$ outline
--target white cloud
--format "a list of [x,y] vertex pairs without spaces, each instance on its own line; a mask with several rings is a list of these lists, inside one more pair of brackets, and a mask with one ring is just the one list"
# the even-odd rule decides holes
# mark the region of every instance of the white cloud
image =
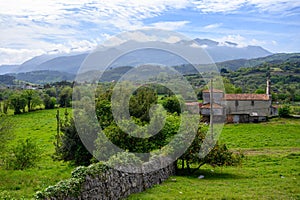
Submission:
[[183,35],[177,34],[179,35],[170,35],[168,31],[160,31],[160,29],[149,28],[137,31],[131,31],[127,32],[114,36],[108,37],[107,40],[102,43],[103,46],[115,46],[131,40],[132,40],[140,42],[160,41],[161,42],[174,43],[178,42],[184,39],[186,39]]
[[239,48],[245,47],[249,45],[256,46],[263,46],[268,42],[259,40],[252,38],[246,38],[238,34],[236,35],[228,35],[221,38],[216,38],[215,40],[219,42],[219,45],[223,46],[227,46],[228,44],[225,42],[231,42],[236,43]]
[[300,6],[300,1],[298,0],[264,0],[266,1],[258,0],[198,0],[200,1],[195,1],[193,2],[195,5],[197,9],[204,13],[231,13],[238,12],[240,8],[245,7],[252,8],[250,7],[255,7],[260,12],[265,12],[281,14],[288,14],[290,9],[295,8]]
[[259,9],[259,10],[267,12],[272,12],[279,13],[286,12],[288,13],[291,8],[295,8],[300,6],[300,1],[298,0],[270,0],[266,1],[256,0],[248,0],[248,4],[251,5],[253,5]]
[[164,41],[170,43],[174,43],[178,42],[182,40],[182,38],[175,36],[171,36],[169,37]]
[[[63,51],[61,52],[85,51],[95,46],[98,42],[103,40],[117,32],[137,29],[147,27],[152,27],[161,28],[169,30],[180,30],[185,28],[189,21],[185,20],[179,21],[162,21],[150,24],[144,24],[144,20],[149,18],[158,17],[164,13],[173,10],[188,8],[196,9],[203,13],[225,13],[238,12],[240,8],[247,7],[254,9],[258,9],[259,12],[268,12],[282,14],[289,13],[291,9],[300,6],[300,0],[268,0],[264,1],[258,0],[162,0],[103,0],[99,1],[89,0],[62,0],[58,1],[52,0],[12,0],[6,1],[0,1],[0,43],[1,49],[0,64],[9,64],[19,63],[30,57],[34,56],[39,53]],[[203,28],[207,30],[219,28],[223,24],[218,23],[214,24],[209,24]],[[262,41],[248,41],[240,39],[242,43],[261,43]],[[170,40],[176,41],[176,38],[170,38]],[[234,40],[240,40],[236,36]],[[143,35],[137,36],[143,38]]]
[[157,22],[150,25],[151,26],[155,28],[169,30],[176,30],[183,27],[184,26],[190,22],[188,21],[165,21],[163,22]]
[[29,59],[35,56],[40,55],[45,53],[47,52],[38,49],[34,50],[26,49],[16,49],[4,48],[0,48],[0,59],[3,65],[4,64],[20,64]]
[[200,1],[195,1],[194,3],[198,9],[205,13],[216,12],[232,12],[243,6],[242,5],[248,0],[233,0],[235,1],[229,0],[202,0]]
[[69,41],[68,43],[60,44],[54,44],[46,43],[39,48],[27,49],[22,49],[4,48],[0,48],[0,59],[1,63],[0,64],[21,64],[25,61],[39,55],[44,54],[58,54],[69,53],[84,52],[89,51],[95,48],[98,44],[99,43],[95,40],[90,41],[84,40],[80,41]]
[[[52,52],[57,50],[65,52],[68,51],[85,51],[90,44],[81,44],[82,40],[91,42],[92,38],[101,36],[101,34],[106,33],[110,35],[117,32],[122,31],[132,30],[144,27],[142,20],[153,17],[158,16],[167,10],[184,8],[191,5],[190,0],[150,0],[113,0],[115,1],[107,0],[98,1],[88,0],[79,0],[75,1],[65,0],[58,1],[50,0],[37,1],[27,0],[11,0],[9,1],[0,1],[0,43],[3,51],[10,49],[15,49],[15,51],[9,51],[5,54],[10,58],[0,60],[0,64],[8,63],[12,64],[21,62],[22,58],[12,59],[13,56],[9,56],[17,53],[19,49],[28,49],[28,52],[23,54],[35,56],[37,52]],[[185,22],[169,23],[164,24],[171,29],[182,26]],[[103,41],[108,35],[102,35]],[[79,45],[75,48],[74,44]]]
[[213,29],[218,28],[222,26],[222,23],[213,23],[215,24],[210,24],[203,27],[205,29]]

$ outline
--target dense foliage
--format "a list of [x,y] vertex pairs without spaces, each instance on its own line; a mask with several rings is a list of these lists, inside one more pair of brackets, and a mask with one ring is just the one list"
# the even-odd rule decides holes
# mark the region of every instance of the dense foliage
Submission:
[[76,129],[74,121],[72,118],[70,119],[67,112],[65,112],[65,118],[59,119],[61,120],[59,125],[61,130],[62,134],[58,133],[56,137],[57,137],[57,141],[55,144],[55,148],[56,152],[55,153],[54,158],[59,160],[70,161],[75,165],[89,165],[91,160],[92,156],[86,148],[82,142],[82,141]]
[[[113,116],[111,102],[113,86],[100,84],[96,91],[96,115],[105,136],[98,134],[95,139],[94,144],[95,148],[93,153],[98,160],[105,161],[113,159],[117,159],[116,155],[119,155],[119,151],[106,145],[110,142],[125,151],[137,153],[151,153],[149,154],[142,154],[137,160],[149,161],[151,156],[155,156],[157,150],[162,149],[168,153],[173,152],[175,155],[177,151],[186,148],[185,140],[190,139],[195,140],[186,152],[180,159],[189,166],[193,163],[203,164],[208,163],[215,166],[224,165],[231,165],[235,163],[233,154],[229,152],[226,146],[217,144],[213,150],[214,154],[209,154],[209,158],[200,160],[198,154],[206,132],[200,128],[194,132],[199,132],[194,139],[190,138],[192,131],[186,123],[186,128],[180,128],[184,130],[178,137],[179,128],[182,124],[182,100],[175,95],[163,97],[158,103],[158,97],[156,92],[152,86],[146,85],[141,87],[134,92],[129,99],[129,107],[130,119],[123,119],[116,121]],[[55,147],[60,159],[67,161],[71,161],[76,165],[85,165],[90,163],[92,157],[83,144],[75,127],[74,120],[72,119],[68,122],[61,122],[61,129],[62,133],[59,144]],[[89,132],[88,138],[94,138],[92,127],[95,127],[88,120],[80,125],[81,131]],[[133,86],[128,83],[123,83],[126,84],[125,90],[130,91]],[[116,112],[122,109],[123,103],[118,102]],[[165,148],[172,140],[171,149]],[[79,110],[76,115],[80,115],[80,108]],[[81,98],[81,102],[86,101]],[[214,157],[218,160],[214,162]],[[90,109],[88,106],[84,109]],[[175,134],[177,139],[174,139]]]
[[36,142],[30,138],[28,138],[24,140],[20,140],[10,151],[11,153],[7,156],[5,160],[6,168],[8,169],[23,170],[35,166],[40,157],[40,150]]

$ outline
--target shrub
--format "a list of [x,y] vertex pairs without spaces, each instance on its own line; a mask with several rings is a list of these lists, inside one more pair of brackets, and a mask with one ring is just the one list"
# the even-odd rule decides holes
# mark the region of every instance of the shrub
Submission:
[[47,94],[45,94],[43,98],[44,106],[45,104],[45,109],[53,109],[55,106],[56,102],[56,98],[52,97],[51,97]]
[[285,105],[281,107],[280,107],[278,111],[279,116],[282,117],[289,117],[290,113],[290,106],[289,105]]
[[109,169],[106,165],[101,162],[97,162],[99,163],[92,164],[87,167],[81,166],[80,166],[76,168],[72,171],[72,177],[68,179],[60,181],[56,185],[47,187],[45,190],[36,192],[35,197],[35,199],[50,199],[50,197],[60,199],[64,199],[68,196],[72,196],[75,197],[79,194],[82,187],[82,183],[84,182],[87,175],[90,176],[94,177],[95,176],[99,176]]
[[61,131],[64,133],[58,137],[59,143],[58,141],[55,145],[55,149],[56,151],[54,157],[56,159],[66,161],[71,161],[72,163],[73,164],[77,166],[81,165],[85,165],[86,166],[90,164],[90,159],[91,161],[92,156],[86,148],[80,138],[76,129],[74,119],[65,119],[65,123],[61,124]]
[[188,170],[190,171],[190,165],[193,164],[198,164],[198,166],[196,170],[205,164],[206,164],[210,165],[214,167],[219,166],[235,166],[241,164],[242,160],[244,156],[242,153],[234,153],[229,150],[226,146],[225,144],[219,144],[218,141],[214,144],[214,142],[212,139],[212,145],[207,144],[209,149],[211,145],[211,151],[203,158],[200,158],[199,155],[201,149],[201,145],[203,145],[204,138],[209,136],[205,136],[205,127],[199,127],[198,131],[194,140],[187,150],[186,151],[179,159],[181,160],[182,166],[181,168],[184,169],[184,164],[186,164]]
[[6,163],[6,167],[10,169],[11,168],[17,170],[22,170],[35,166],[37,161],[40,156],[40,150],[37,145],[32,139],[28,138],[25,140],[20,140],[16,146],[12,148],[11,152],[11,156],[7,157]]
[[110,158],[107,162],[109,166],[114,167],[118,167],[124,165],[124,166],[135,165],[140,165],[142,164],[142,160],[133,153],[131,153],[127,151],[123,152],[120,152],[110,157]]
[[179,114],[181,113],[181,106],[180,102],[176,96],[174,95],[175,96],[166,97],[162,103],[163,106],[168,112],[173,113],[175,112]]

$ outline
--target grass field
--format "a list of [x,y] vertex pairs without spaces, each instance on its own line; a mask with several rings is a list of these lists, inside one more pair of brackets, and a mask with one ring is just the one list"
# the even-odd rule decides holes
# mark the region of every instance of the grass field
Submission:
[[[225,125],[221,136],[220,141],[227,144],[230,149],[235,150],[242,150],[246,156],[242,166],[236,167],[213,168],[209,166],[205,166],[198,171],[195,175],[174,176],[170,178],[165,182],[139,194],[133,194],[128,199],[300,199],[300,120],[292,119],[272,119],[270,122],[257,124],[235,124]],[[23,171],[17,170],[6,170],[0,167],[0,199],[28,199],[32,198],[35,192],[69,177],[73,167],[65,163],[51,160],[51,156],[54,151],[54,136],[56,132],[56,110],[42,110],[10,117],[15,123],[15,128],[16,138],[8,145],[14,145],[17,140],[30,137],[36,140],[42,150],[41,159],[36,168],[28,169]],[[198,175],[204,175],[204,179],[198,179]],[[61,113],[65,112],[61,109]]]
[[[300,120],[290,119],[272,119],[270,122],[257,124],[231,124],[224,126],[220,141],[227,144],[232,150],[242,150],[246,156],[242,166],[238,167],[233,167],[213,168],[209,166],[205,166],[192,176],[175,176],[171,177],[161,185],[157,185],[146,191],[138,194],[134,194],[129,197],[128,200],[145,199],[300,199]],[[204,175],[204,179],[198,179],[198,175]]]
[[[0,169],[0,199],[27,199],[32,198],[36,191],[43,189],[48,186],[54,184],[63,179],[70,177],[70,173],[73,168],[66,163],[52,160],[51,156],[54,152],[54,147],[53,142],[55,141],[56,125],[56,110],[42,110],[33,112],[10,116],[14,124],[15,139],[8,144],[10,146],[15,145],[18,140],[23,140],[30,137],[31,138],[38,143],[42,153],[40,156],[40,160],[35,168],[24,170],[5,170],[3,166]],[[61,109],[61,114],[65,111]]]

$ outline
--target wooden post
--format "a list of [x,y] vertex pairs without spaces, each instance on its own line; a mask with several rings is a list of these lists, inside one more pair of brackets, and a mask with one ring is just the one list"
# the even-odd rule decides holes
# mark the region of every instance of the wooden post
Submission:
[[59,109],[57,109],[56,120],[57,118],[57,128],[56,143],[56,147],[60,146],[59,145],[60,136],[59,131],[60,133],[60,122]]
[[213,79],[211,79],[210,84],[210,131],[212,137],[213,135],[213,101],[214,103],[213,98]]

